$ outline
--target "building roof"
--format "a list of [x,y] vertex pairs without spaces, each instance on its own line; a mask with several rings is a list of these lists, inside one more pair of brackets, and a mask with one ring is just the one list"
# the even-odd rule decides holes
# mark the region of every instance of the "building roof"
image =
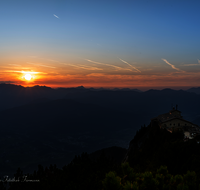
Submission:
[[168,113],[162,114],[158,116],[155,118],[153,118],[153,120],[156,119],[160,122],[162,123],[172,119],[177,118],[181,119],[183,117],[181,115],[177,115],[173,114],[171,111]]
[[182,118],[181,113],[181,111],[177,110],[177,105],[175,110],[174,106],[173,109],[168,112],[169,113],[162,114],[160,115],[155,118],[152,119],[154,120],[155,119],[162,123],[174,118]]
[[178,119],[191,124],[195,126],[199,126],[195,124],[193,124],[193,123],[183,119],[181,115],[181,112],[178,110],[174,108],[168,113],[162,114],[152,119],[152,120],[156,120],[161,124],[165,123],[166,122],[171,121],[175,119]]
[[195,124],[182,118],[175,117],[170,119],[169,119],[163,122],[161,123],[163,123],[174,120],[174,119],[178,119],[185,122],[189,123],[195,126],[199,126]]

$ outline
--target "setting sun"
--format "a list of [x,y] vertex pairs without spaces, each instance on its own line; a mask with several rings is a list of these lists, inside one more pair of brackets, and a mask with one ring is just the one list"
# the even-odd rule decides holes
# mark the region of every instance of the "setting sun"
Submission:
[[26,74],[25,77],[26,80],[31,80],[32,76],[30,74]]

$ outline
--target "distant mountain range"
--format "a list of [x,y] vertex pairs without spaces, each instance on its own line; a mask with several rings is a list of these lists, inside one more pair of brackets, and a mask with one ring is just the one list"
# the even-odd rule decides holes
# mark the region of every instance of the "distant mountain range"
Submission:
[[187,92],[192,92],[198,94],[200,94],[200,87],[196,87],[195,89],[194,87],[189,89],[188,88]]
[[83,152],[93,152],[100,149],[115,146],[127,148],[130,141],[134,136],[137,129],[142,125],[148,125],[153,117],[167,112],[178,103],[178,109],[182,111],[183,118],[200,125],[200,94],[188,91],[167,89],[161,90],[150,90],[143,92],[136,89],[115,89],[111,90],[107,89],[88,89],[83,87],[71,88],[63,88],[53,89],[45,86],[25,87],[9,84],[0,84],[0,118],[1,122],[0,129],[0,149],[1,153],[0,160],[0,170],[3,176],[7,171],[14,172],[19,166],[25,171],[32,171],[39,164],[47,165],[57,163],[60,167],[70,162],[75,154],[79,154]]

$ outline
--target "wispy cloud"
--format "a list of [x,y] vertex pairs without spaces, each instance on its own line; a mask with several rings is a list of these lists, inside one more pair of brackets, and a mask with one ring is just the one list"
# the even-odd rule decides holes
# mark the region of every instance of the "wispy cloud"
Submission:
[[59,63],[61,64],[69,66],[73,66],[74,67],[83,69],[88,70],[103,70],[103,69],[95,67],[92,67],[84,65],[77,65],[65,63]]
[[4,83],[7,84],[11,84],[15,82],[13,81],[0,81],[0,84]]
[[11,71],[14,72],[26,74],[37,74],[42,73],[45,74],[43,72],[39,72],[29,71]]
[[84,69],[93,70],[103,70],[103,69],[95,67],[88,66],[84,65],[80,65],[80,66],[86,68]]
[[109,64],[96,62],[88,59],[85,59],[85,60],[96,64],[103,65],[107,66],[112,67],[118,70],[126,70],[133,71],[130,69],[128,69],[116,66],[117,65],[111,65]]
[[59,61],[51,59],[45,59],[52,62],[59,62]]
[[55,17],[59,19],[59,17],[57,15],[53,14],[54,16]]
[[184,66],[200,66],[200,64],[183,64],[185,65],[181,65]]
[[31,64],[33,65],[45,67],[51,68],[55,68],[57,67],[47,66],[49,65],[37,64],[29,62],[26,63]]
[[178,68],[177,68],[166,60],[167,59],[162,59],[163,61],[169,65],[175,70],[182,72],[186,72],[182,70]]
[[22,65],[13,64],[9,64],[7,65],[16,66],[20,66]]
[[198,63],[192,64],[187,64],[181,65],[185,67],[196,66],[200,66],[200,60],[198,59],[197,58]]
[[198,63],[196,64],[185,64],[181,66],[200,66],[200,60],[198,59],[197,58]]
[[141,71],[127,62],[119,58],[121,61],[125,63],[131,67],[136,70],[136,71],[141,73]]

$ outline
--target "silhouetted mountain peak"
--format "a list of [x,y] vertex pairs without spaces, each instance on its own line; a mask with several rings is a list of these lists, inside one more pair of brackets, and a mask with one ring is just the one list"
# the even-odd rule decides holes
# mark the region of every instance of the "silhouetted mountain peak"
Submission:
[[175,91],[177,91],[169,88],[165,88],[165,89],[160,90],[165,92],[168,91],[168,92],[171,91],[169,92]]
[[144,92],[147,93],[152,93],[159,92],[159,90],[154,89],[150,89]]
[[83,86],[80,86],[76,87],[76,89],[85,89],[85,87]]
[[8,84],[4,83],[0,83],[0,89],[6,89],[4,90],[9,89],[13,89],[22,88],[26,88],[20,85]]
[[32,87],[28,87],[30,88],[39,89],[43,88],[41,89],[53,89],[51,87],[43,86],[36,85]]

